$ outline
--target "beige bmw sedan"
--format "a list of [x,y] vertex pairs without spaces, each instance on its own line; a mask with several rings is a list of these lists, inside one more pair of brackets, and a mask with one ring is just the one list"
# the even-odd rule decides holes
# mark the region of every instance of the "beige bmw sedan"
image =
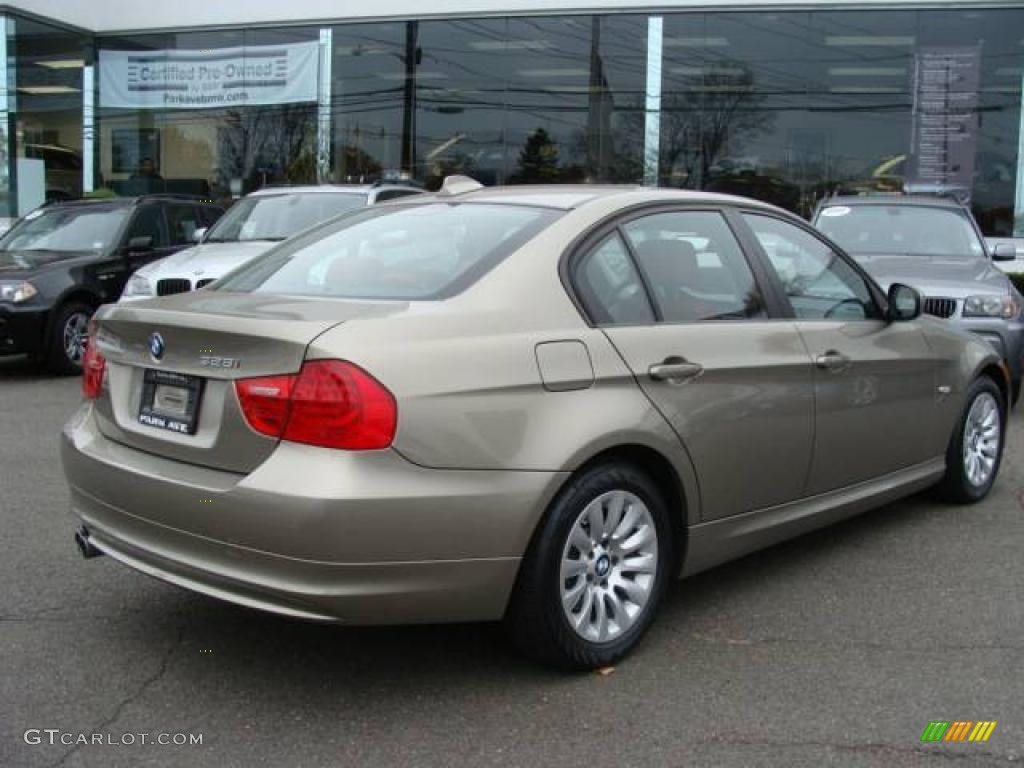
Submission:
[[916,291],[894,284],[887,295],[836,246],[793,215],[750,200],[709,194],[616,187],[483,187],[457,178],[435,195],[351,213],[294,237],[200,292],[102,308],[95,317],[84,367],[85,402],[63,430],[63,458],[83,555],[104,554],[144,573],[211,596],[292,617],[360,624],[504,619],[512,637],[531,655],[563,667],[586,668],[614,663],[639,642],[672,580],[929,487],[960,503],[985,497],[997,477],[1006,429],[1008,385],[1003,363],[987,342],[921,315]]

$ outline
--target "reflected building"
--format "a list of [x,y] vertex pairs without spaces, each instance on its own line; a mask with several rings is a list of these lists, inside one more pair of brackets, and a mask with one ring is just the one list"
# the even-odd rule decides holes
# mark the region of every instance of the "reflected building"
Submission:
[[1021,83],[1024,76],[1024,9],[979,2],[948,4],[900,2],[855,11],[838,4],[745,3],[643,3],[643,12],[631,12],[629,2],[565,0],[538,13],[536,0],[510,1],[500,14],[489,3],[443,0],[427,14],[411,0],[389,0],[336,19],[321,19],[322,4],[296,0],[284,10],[265,2],[205,4],[192,0],[134,11],[125,4],[68,0],[60,5],[23,0],[4,7],[6,90],[0,106],[5,122],[0,156],[0,201],[10,216],[45,201],[87,194],[165,190],[229,200],[265,185],[406,178],[434,189],[448,173],[466,173],[487,184],[596,182],[648,184],[749,195],[806,215],[823,195],[837,193],[946,188],[968,197],[986,235],[1024,234],[1024,194],[1021,167]]

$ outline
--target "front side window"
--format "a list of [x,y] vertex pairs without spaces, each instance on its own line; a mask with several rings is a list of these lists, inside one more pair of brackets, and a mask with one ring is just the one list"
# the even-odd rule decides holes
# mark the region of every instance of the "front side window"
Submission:
[[223,217],[213,226],[205,239],[206,242],[264,241],[281,241],[294,234],[340,214],[360,207],[366,202],[363,194],[317,192],[250,196],[235,203]]
[[765,305],[753,274],[739,245],[721,214],[713,211],[681,211],[650,215],[630,221],[623,228],[649,283],[651,291],[665,321],[673,323],[757,318],[766,316]]
[[516,205],[433,203],[366,208],[276,248],[216,284],[218,290],[320,296],[336,298],[412,300],[445,298],[467,287],[561,215],[561,211]]
[[591,318],[598,324],[642,324],[653,323],[655,318],[640,277],[621,238],[616,232],[606,238],[584,257],[576,268],[575,277],[580,296]]
[[815,222],[816,227],[844,248],[850,255],[869,254],[886,254],[932,256],[962,259],[978,259],[986,256],[984,245],[964,211],[955,208],[907,205],[859,204],[850,206],[835,205],[823,208]]
[[149,248],[165,248],[168,244],[167,228],[163,210],[159,205],[148,205],[139,209],[130,225],[129,230],[124,241],[126,245],[136,238],[146,237],[150,238]]
[[846,320],[878,318],[880,314],[865,280],[855,269],[825,243],[797,226],[770,216],[746,213],[744,217],[768,257],[771,266],[779,278],[796,316],[803,319],[831,319]]

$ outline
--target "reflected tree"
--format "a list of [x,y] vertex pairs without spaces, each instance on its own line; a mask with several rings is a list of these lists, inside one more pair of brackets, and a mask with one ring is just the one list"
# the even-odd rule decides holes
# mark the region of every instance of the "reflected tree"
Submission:
[[274,182],[303,183],[314,183],[316,178],[315,147],[315,120],[311,119],[310,108],[303,104],[291,104],[278,107],[228,111],[218,134],[220,173],[225,180],[242,179],[246,192]]
[[686,79],[682,88],[663,95],[661,117],[661,184],[701,189],[708,185],[716,168],[731,150],[742,145],[743,141],[769,130],[774,119],[774,113],[759,108],[763,97],[756,89],[753,73],[741,62],[723,61],[701,74]]
[[512,175],[510,180],[514,183],[553,183],[559,181],[561,173],[559,167],[559,152],[557,144],[551,137],[546,129],[540,127],[527,137],[524,147],[520,151],[518,159],[517,171]]
[[360,147],[351,144],[347,144],[336,149],[338,161],[337,165],[342,171],[343,180],[349,182],[355,181],[357,182],[379,178],[382,170],[381,164],[370,154]]

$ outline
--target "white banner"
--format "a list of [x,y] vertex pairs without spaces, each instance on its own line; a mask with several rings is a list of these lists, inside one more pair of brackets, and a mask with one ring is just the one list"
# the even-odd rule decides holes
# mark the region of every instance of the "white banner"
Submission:
[[128,51],[100,50],[100,106],[105,107],[141,109],[201,109],[317,101],[318,41],[291,44],[195,50]]

